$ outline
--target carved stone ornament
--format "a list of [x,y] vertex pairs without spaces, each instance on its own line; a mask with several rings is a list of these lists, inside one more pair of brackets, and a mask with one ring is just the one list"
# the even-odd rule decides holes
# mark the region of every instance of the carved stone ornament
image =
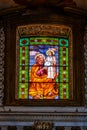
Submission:
[[0,106],[4,105],[3,104],[3,100],[4,94],[3,89],[4,91],[4,47],[5,37],[3,28],[0,28]]
[[87,107],[87,26],[86,28],[84,38],[84,43],[85,41],[84,46],[84,57],[85,69],[85,104]]
[[71,28],[63,25],[57,26],[59,25],[55,25],[41,24],[33,24],[35,25],[31,25],[19,26],[18,29],[18,33],[19,33],[21,37],[28,36],[62,36],[69,37],[67,36],[71,35]]
[[33,128],[36,130],[51,130],[53,126],[53,123],[49,122],[41,122],[37,121],[39,122],[35,122]]

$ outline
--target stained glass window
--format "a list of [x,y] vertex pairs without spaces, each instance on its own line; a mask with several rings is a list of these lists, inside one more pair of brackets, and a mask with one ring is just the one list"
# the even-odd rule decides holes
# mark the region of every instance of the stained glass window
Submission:
[[23,38],[20,38],[19,43],[19,66],[18,92],[18,98],[21,99],[69,99],[69,62],[68,49],[69,44],[68,39],[64,38],[52,37],[27,37]]
[[64,26],[44,25],[40,25],[36,24],[38,25],[30,25],[20,26],[17,28],[16,49],[17,54],[16,61],[16,88],[16,99],[25,99],[30,100],[35,99],[53,99],[55,100],[72,99],[73,95],[73,77],[72,68],[73,64],[72,59],[72,32],[70,27]]

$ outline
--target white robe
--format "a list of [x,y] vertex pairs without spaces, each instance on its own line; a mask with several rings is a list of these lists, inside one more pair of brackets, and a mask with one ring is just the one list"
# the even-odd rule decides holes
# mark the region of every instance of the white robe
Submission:
[[44,65],[48,68],[47,71],[48,69],[47,74],[47,78],[52,78],[53,80],[56,74],[56,68],[53,66],[56,65],[56,60],[55,56],[48,56],[45,61],[45,64]]

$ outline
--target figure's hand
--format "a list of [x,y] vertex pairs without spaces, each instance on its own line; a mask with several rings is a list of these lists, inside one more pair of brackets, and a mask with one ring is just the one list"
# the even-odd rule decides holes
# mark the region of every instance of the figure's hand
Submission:
[[30,79],[29,82],[32,82]]
[[46,70],[47,70],[47,67],[44,67],[41,69]]
[[47,74],[47,67],[43,67],[42,69],[43,69],[44,74]]

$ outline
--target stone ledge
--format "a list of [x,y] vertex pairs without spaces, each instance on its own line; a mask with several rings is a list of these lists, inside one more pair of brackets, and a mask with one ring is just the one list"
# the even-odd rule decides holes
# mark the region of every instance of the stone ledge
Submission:
[[36,113],[41,112],[45,112],[43,113],[47,112],[45,113],[54,112],[57,113],[55,112],[64,113],[87,113],[87,107],[86,106],[80,107],[76,106],[78,107],[68,107],[70,106],[62,107],[38,107],[24,106],[2,106],[4,107],[0,107],[0,112],[20,112],[18,113],[23,112],[38,112]]
[[42,112],[29,112],[31,113],[27,112],[2,112],[4,113],[0,113],[0,122],[17,122],[17,121],[21,122],[25,122],[40,121],[46,121],[61,122],[82,122],[86,123],[85,122],[87,123],[87,113],[62,113],[54,112],[56,113],[52,112],[54,113],[50,112],[52,113],[48,112],[50,113]]

